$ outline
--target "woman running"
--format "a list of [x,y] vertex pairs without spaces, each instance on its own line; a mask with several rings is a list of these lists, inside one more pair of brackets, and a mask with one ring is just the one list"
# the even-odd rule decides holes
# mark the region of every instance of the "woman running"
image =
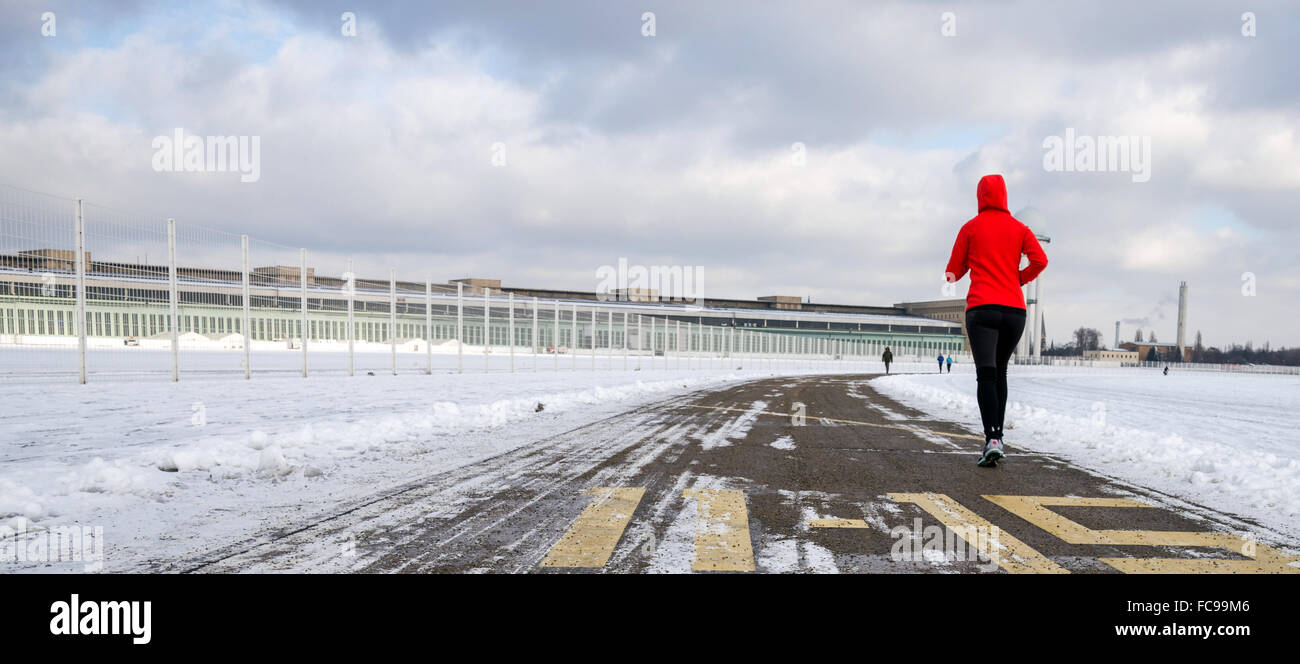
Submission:
[[[978,465],[992,468],[1005,454],[1002,431],[1007,397],[1007,366],[1026,325],[1026,305],[1021,287],[1036,278],[1047,266],[1048,261],[1034,233],[1009,213],[1005,183],[1002,175],[995,174],[982,177],[977,188],[978,214],[963,225],[958,234],[945,274],[947,282],[956,282],[969,271],[971,282],[967,297],[966,320],[967,335],[977,372],[977,396],[986,442]],[[1023,269],[1019,268],[1022,255],[1028,256],[1029,264]]]

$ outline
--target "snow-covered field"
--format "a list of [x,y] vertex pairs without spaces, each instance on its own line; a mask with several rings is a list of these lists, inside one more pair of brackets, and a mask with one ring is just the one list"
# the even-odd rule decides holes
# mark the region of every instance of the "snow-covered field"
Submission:
[[[517,372],[548,371],[649,369],[654,370],[722,370],[739,367],[811,372],[830,370],[883,371],[883,365],[874,359],[857,358],[834,361],[824,355],[765,357],[741,356],[725,359],[712,354],[680,355],[674,352],[653,357],[646,352],[624,356],[622,350],[598,349],[594,356],[591,350],[533,355],[524,347],[516,348],[512,359],[509,347],[493,347],[485,360],[482,346],[466,346],[459,350],[454,341],[428,347],[417,341],[398,346],[395,357],[389,344],[357,342],[354,357],[355,373],[393,373],[420,373],[431,365],[434,372],[510,372],[512,364]],[[127,376],[132,380],[171,380],[171,354],[164,343],[146,339],[136,348],[93,338],[87,353],[88,378],[93,382],[115,381]],[[49,337],[64,343],[44,346],[0,344],[0,376],[7,381],[74,381],[78,370],[76,350],[67,337]],[[224,348],[218,343],[207,340],[188,347],[183,337],[178,352],[181,377],[243,376],[243,348]],[[254,342],[250,350],[253,377],[300,374],[303,362],[301,349],[288,350],[283,343]],[[347,344],[339,342],[310,342],[306,361],[309,375],[346,374],[348,366]],[[932,363],[899,356],[896,370],[931,368]]]
[[[154,370],[155,354],[127,351],[114,357],[149,359],[148,373],[135,377],[96,375],[83,387],[66,374],[40,376],[0,363],[0,464],[0,543],[18,531],[39,532],[65,527],[103,527],[106,571],[137,569],[153,560],[175,560],[305,520],[410,481],[460,467],[665,397],[771,375],[881,371],[878,363],[777,362],[770,369],[755,360],[686,360],[640,357],[641,371],[622,371],[622,357],[598,357],[595,372],[589,356],[579,356],[541,357],[533,374],[531,356],[516,356],[517,373],[509,373],[509,358],[495,353],[485,374],[483,355],[465,354],[465,374],[455,374],[455,355],[436,354],[434,375],[423,375],[423,354],[399,354],[399,376],[384,370],[392,357],[372,353],[352,378],[326,370],[306,379],[295,375],[302,356],[284,351],[255,355],[255,366],[275,369],[243,381],[230,353],[190,352],[181,359],[195,373],[174,384]],[[1249,518],[1294,537],[1300,533],[1300,448],[1291,421],[1300,406],[1300,377],[1145,371],[1100,371],[1039,367],[1014,367],[1008,445],[1058,454],[1101,472]],[[925,363],[896,365],[896,371],[919,372],[875,379],[878,390],[937,416],[979,427],[973,374],[934,375]],[[83,570],[83,563],[0,562],[0,571]]]
[[[1166,377],[1157,370],[1130,369],[1120,373],[1034,367],[1011,367],[1006,441],[1011,454],[1018,448],[1056,454],[1085,467],[1249,519],[1293,536],[1300,534],[1300,440],[1294,419],[1300,410],[1300,376],[1173,372]],[[881,392],[937,417],[968,424],[976,434],[981,430],[974,375],[919,374],[882,377],[871,382]]]
[[[694,368],[665,369],[663,357],[640,371],[589,370],[590,358],[580,357],[574,372],[571,357],[561,357],[561,371],[507,373],[508,359],[493,356],[493,373],[445,373],[428,375],[406,366],[401,374],[319,375],[304,379],[289,372],[244,380],[233,373],[179,381],[99,378],[86,386],[64,377],[0,382],[0,542],[15,534],[65,527],[102,527],[106,544],[104,571],[132,569],[150,560],[173,559],[247,537],[420,478],[488,458],[555,434],[673,395],[781,373],[750,365],[743,372],[717,361],[712,371],[697,363]],[[38,564],[0,561],[0,571],[81,571],[82,563]],[[467,358],[466,367],[482,367],[482,355]],[[541,368],[552,369],[554,358],[541,358]]]

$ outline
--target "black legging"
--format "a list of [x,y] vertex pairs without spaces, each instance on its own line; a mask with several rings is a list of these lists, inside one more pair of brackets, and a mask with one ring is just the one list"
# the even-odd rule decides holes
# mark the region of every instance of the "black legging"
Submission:
[[1009,361],[1023,333],[1026,322],[1026,311],[1022,309],[1000,305],[982,305],[966,310],[966,327],[977,374],[977,397],[986,439],[1001,439],[1007,398],[1007,369]]

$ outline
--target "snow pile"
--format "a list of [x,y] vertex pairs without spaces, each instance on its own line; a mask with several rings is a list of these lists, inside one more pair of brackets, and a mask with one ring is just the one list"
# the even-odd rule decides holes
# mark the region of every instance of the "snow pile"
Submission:
[[[393,464],[466,462],[503,451],[502,444],[476,444],[465,439],[527,421],[561,422],[567,412],[569,419],[601,416],[609,408],[744,378],[738,374],[684,375],[660,374],[668,379],[627,381],[629,377],[589,374],[580,377],[532,376],[538,389],[509,384],[511,375],[485,376],[454,382],[463,385],[476,381],[461,402],[427,399],[418,389],[368,395],[325,378],[292,389],[341,388],[317,408],[339,411],[322,417],[294,410],[274,386],[258,384],[182,386],[206,391],[205,424],[197,427],[187,415],[203,402],[175,394],[176,386],[150,386],[140,404],[170,398],[178,421],[169,423],[140,414],[146,428],[119,413],[126,395],[95,392],[102,404],[81,404],[84,411],[74,426],[52,432],[48,416],[37,413],[11,431],[0,451],[30,455],[5,461],[5,472],[0,477],[0,523],[16,529],[22,524],[53,523],[97,508],[116,509],[142,499],[162,502],[194,489],[193,478],[207,485],[236,482],[230,489],[241,492],[252,486],[295,479],[305,483],[328,481],[330,475],[378,472]],[[477,403],[471,400],[505,392],[516,396]],[[74,401],[82,401],[84,389],[66,388]],[[40,392],[25,391],[21,397],[39,403]],[[583,389],[550,390],[595,381]],[[148,444],[131,444],[136,436],[144,436]],[[513,447],[536,439],[523,436]],[[77,448],[87,448],[93,453],[77,454]]]
[[0,517],[12,517],[30,520],[41,518],[46,512],[44,507],[38,500],[38,496],[29,488],[21,486],[5,478],[0,478]]
[[[1211,374],[1179,377],[1187,383],[1177,384],[1163,377],[1140,376],[1126,380],[1082,374],[1011,378],[1011,394],[1024,400],[1009,399],[1005,422],[1008,445],[1013,455],[1016,447],[1059,455],[1085,467],[1256,520],[1294,534],[1300,510],[1300,449],[1287,439],[1288,422],[1262,417],[1253,422],[1253,410],[1279,408],[1289,416],[1296,412],[1297,391],[1287,378],[1271,376],[1219,376]],[[932,415],[969,425],[975,433],[981,429],[973,377],[899,375],[873,379],[872,386],[886,395]],[[1213,407],[1196,400],[1211,398]],[[1278,400],[1291,401],[1289,409]]]
[[[434,402],[429,408],[351,422],[308,423],[299,427],[269,434],[258,429],[241,436],[222,436],[200,439],[186,445],[157,449],[148,465],[167,472],[209,471],[224,479],[248,476],[270,478],[286,475],[313,462],[327,465],[331,461],[377,452],[407,455],[414,453],[421,442],[455,435],[468,431],[493,429],[541,416],[535,405],[545,403],[545,412],[552,415],[585,406],[622,401],[712,383],[718,379],[682,379],[669,381],[641,382],[611,387],[594,386],[590,389],[501,400],[486,404],[463,405],[453,402]],[[120,478],[101,481],[110,490],[131,491],[135,484],[125,474]]]

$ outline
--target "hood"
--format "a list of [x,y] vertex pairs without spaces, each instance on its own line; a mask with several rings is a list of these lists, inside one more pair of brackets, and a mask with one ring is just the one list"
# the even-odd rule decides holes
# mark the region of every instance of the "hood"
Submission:
[[1006,185],[1003,178],[1000,174],[992,174],[982,177],[978,184],[977,193],[978,210],[982,211],[987,208],[993,208],[1008,212]]

